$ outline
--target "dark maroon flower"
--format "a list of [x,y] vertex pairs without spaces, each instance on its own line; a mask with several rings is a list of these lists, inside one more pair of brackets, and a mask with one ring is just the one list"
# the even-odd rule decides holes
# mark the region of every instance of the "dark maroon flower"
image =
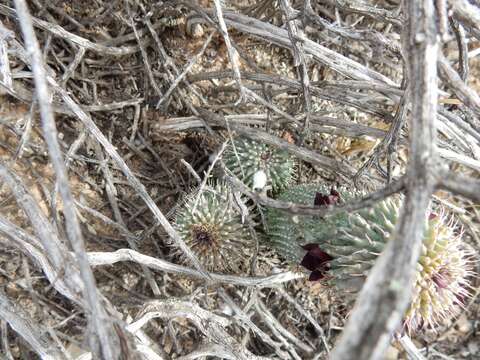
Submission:
[[325,273],[328,269],[317,270],[313,271],[312,271],[309,277],[309,281],[318,281],[324,278],[325,277]]
[[309,279],[311,281],[316,281],[322,279],[325,275],[329,268],[328,262],[333,259],[330,255],[323,251],[319,248],[318,244],[309,244],[302,246],[306,251],[306,253],[302,260],[300,264],[311,272]]
[[316,192],[314,203],[315,206],[323,206],[334,205],[338,203],[340,199],[340,193],[332,188],[331,188],[330,192],[331,193],[326,195],[319,192]]
[[340,193],[337,191],[332,187],[330,191],[330,194],[333,196],[337,197],[337,200],[341,199],[340,198]]
[[432,220],[438,217],[439,216],[435,213],[433,212],[429,214],[428,220]]

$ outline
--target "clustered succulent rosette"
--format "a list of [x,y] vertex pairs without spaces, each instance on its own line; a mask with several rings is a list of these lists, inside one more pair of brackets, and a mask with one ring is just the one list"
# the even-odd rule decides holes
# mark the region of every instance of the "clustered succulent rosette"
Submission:
[[[226,184],[220,183],[208,185],[200,191],[196,190],[186,196],[183,205],[176,213],[174,226],[181,237],[197,257],[201,263],[208,271],[227,272],[235,272],[242,268],[249,257],[252,248],[253,242],[250,236],[250,230],[242,221],[238,204],[242,199],[237,198]],[[185,260],[185,254],[178,248],[175,253]]]
[[267,178],[267,182],[272,188],[274,192],[280,191],[287,188],[291,183],[294,177],[295,165],[294,159],[288,152],[260,142],[240,137],[233,140],[226,149],[223,155],[223,161],[227,169],[231,171],[248,186],[252,187],[254,184],[254,178],[260,171],[264,172]]
[[[310,280],[321,280],[333,287],[347,300],[351,300],[361,288],[371,268],[393,233],[398,216],[402,199],[398,197],[384,200],[371,208],[358,211],[352,214],[340,214],[326,219],[307,217],[303,220],[303,216],[291,222],[292,215],[284,214],[282,220],[277,213],[268,212],[273,216],[266,224],[274,224],[268,231],[275,231],[271,236],[273,244],[287,259],[295,261],[311,271]],[[456,225],[452,218],[441,212],[437,214],[432,212],[425,222],[425,230],[420,258],[416,266],[416,277],[411,304],[404,317],[404,328],[410,332],[424,328],[433,328],[458,314],[470,292],[469,281],[472,275],[473,264],[471,251],[462,241],[460,235],[455,233]],[[318,188],[319,192],[305,192],[311,204],[317,198],[328,199],[323,205],[340,201],[325,190]],[[293,194],[300,195],[297,189],[290,193],[279,196],[286,200],[294,200]],[[325,226],[325,230],[318,236],[309,234],[312,230]],[[283,220],[283,231],[288,235],[280,236],[279,230]],[[335,230],[330,229],[331,225],[338,226]],[[316,225],[309,224],[316,219]]]

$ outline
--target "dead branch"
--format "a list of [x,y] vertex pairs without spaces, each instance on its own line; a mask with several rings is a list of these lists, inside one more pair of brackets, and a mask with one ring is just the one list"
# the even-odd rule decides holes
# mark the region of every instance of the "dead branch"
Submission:
[[3,292],[3,289],[0,293],[0,318],[4,319],[9,324],[11,328],[21,336],[42,359],[51,360],[59,360],[66,358],[58,348],[53,340],[48,337],[48,331],[43,326],[32,319],[18,306],[9,300]]
[[[303,42],[304,51],[308,54],[312,55],[314,59],[338,72],[346,77],[358,80],[365,80],[370,81],[375,84],[386,84],[392,86],[396,86],[396,84],[383,75],[360,64],[340,54],[314,42],[304,37],[299,37],[295,40]],[[230,11],[224,11],[224,16],[226,24],[238,30],[266,40],[279,46],[287,48],[291,48],[291,42],[287,30],[281,29],[275,26],[244,15],[235,13]],[[205,22],[204,18],[199,15],[192,15],[188,20],[190,24],[197,22]],[[206,10],[205,13],[212,14],[211,11]]]
[[[2,165],[0,165],[0,177],[11,189],[20,206],[24,211],[29,219],[37,235],[39,240],[34,239],[6,220],[2,219],[3,232],[7,235],[14,235],[26,243],[37,248],[39,250],[43,250],[48,261],[41,261],[39,257],[34,257],[42,263],[50,264],[55,268],[58,273],[64,273],[68,280],[66,283],[67,287],[59,291],[76,302],[81,303],[79,295],[82,291],[83,285],[79,275],[79,271],[73,258],[70,256],[66,246],[60,240],[57,234],[57,230],[53,228],[33,198],[26,190],[21,179]],[[55,274],[50,278],[55,279]]]
[[[32,71],[34,76],[35,86],[41,117],[44,136],[47,143],[51,160],[55,171],[57,184],[63,201],[68,239],[74,251],[84,285],[83,289],[85,301],[88,305],[87,312],[91,325],[97,331],[91,332],[90,343],[92,353],[99,357],[103,355],[106,359],[119,359],[121,356],[117,333],[114,329],[112,321],[100,301],[93,274],[85,256],[84,242],[79,223],[76,215],[67,175],[57,137],[57,132],[51,104],[50,92],[46,80],[46,72],[44,67],[42,54],[34,32],[31,18],[25,0],[16,0],[15,4],[19,21],[21,26],[27,52],[30,56]],[[57,262],[62,261],[63,255],[59,254]]]
[[437,104],[437,58],[438,48],[433,1],[426,0],[415,2],[404,1],[404,8],[407,19],[404,43],[408,72],[410,99],[412,109],[410,118],[411,136],[411,156],[409,164],[406,196],[393,237],[371,271],[357,301],[339,342],[331,354],[332,360],[349,359],[381,359],[391,339],[391,334],[398,326],[409,303],[416,262],[419,256],[424,222],[429,201],[435,185],[436,157],[435,149],[436,141],[435,115]]
[[[142,254],[130,249],[120,249],[112,253],[104,252],[89,252],[88,255],[91,266],[109,265],[123,261],[132,261],[157,270],[172,273],[176,273],[194,277],[201,279],[202,275],[196,270]],[[222,283],[243,286],[251,286],[266,287],[273,286],[277,284],[303,278],[305,274],[290,272],[285,272],[261,277],[251,277],[228,275],[209,273],[211,279],[210,283]]]
[[[89,40],[67,31],[57,24],[53,24],[43,20],[32,17],[31,21],[33,25],[43,30],[48,31],[55,35],[72,42],[86,49],[107,55],[116,56],[125,56],[136,52],[140,49],[136,46],[127,46],[117,47],[107,46],[89,41]],[[0,4],[0,14],[11,17],[20,21],[22,15],[18,13],[19,11],[2,4]]]
[[452,88],[460,100],[464,102],[466,106],[470,107],[475,113],[480,118],[480,96],[473,90],[468,86],[451,66],[442,54],[441,56],[440,54],[439,61],[440,74],[444,80],[446,80],[448,85]]
[[176,299],[161,301],[153,301],[146,304],[140,313],[138,320],[128,326],[128,330],[134,333],[143,327],[149,321],[155,318],[173,319],[178,317],[185,318],[193,322],[198,329],[206,336],[208,340],[219,345],[231,355],[237,359],[253,360],[256,359],[266,359],[266,358],[254,355],[238,343],[227,333],[225,329],[230,323],[228,319],[212,313],[202,308],[194,303],[180,301]]
[[480,202],[480,182],[478,179],[474,179],[464,176],[450,173],[446,174],[439,179],[439,187],[449,191],[455,194],[463,196],[473,201]]
[[478,39],[480,34],[480,9],[474,5],[465,0],[450,0],[449,3],[452,8],[455,17],[460,21],[469,27],[473,35]]
[[219,26],[219,30],[221,34],[224,39],[226,48],[227,48],[228,56],[233,72],[235,80],[239,90],[239,97],[236,103],[241,102],[245,97],[241,77],[240,71],[239,67],[238,54],[236,50],[233,46],[232,42],[228,33],[228,30],[223,16],[223,12],[222,5],[220,0],[214,0],[214,6],[215,16]]

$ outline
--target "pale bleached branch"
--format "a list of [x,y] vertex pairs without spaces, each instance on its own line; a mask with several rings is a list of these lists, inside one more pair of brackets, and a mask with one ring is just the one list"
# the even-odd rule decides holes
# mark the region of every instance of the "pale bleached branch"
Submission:
[[214,0],[214,10],[219,27],[219,30],[225,42],[225,45],[227,49],[228,56],[234,75],[235,80],[237,84],[239,91],[239,97],[237,102],[241,102],[245,98],[244,89],[242,82],[240,69],[239,58],[237,50],[233,47],[224,18],[221,0]]
[[465,103],[465,105],[471,108],[480,119],[480,96],[473,89],[469,87],[452,67],[443,55],[440,55],[438,62],[441,76],[445,79],[447,83],[453,90],[460,100]]
[[267,358],[254,355],[229,335],[225,329],[231,324],[231,320],[225,317],[220,316],[204,309],[195,303],[182,301],[177,299],[171,299],[167,300],[157,300],[147,303],[140,312],[138,319],[126,328],[133,333],[139,330],[151,320],[156,318],[169,319],[180,318],[190,320],[195,326],[209,341],[219,345],[225,351],[236,359],[243,360],[258,360]]
[[[182,274],[200,279],[204,276],[199,272],[193,269],[179,265],[160,259],[145,255],[130,249],[120,249],[114,252],[89,252],[88,256],[91,266],[111,265],[119,262],[130,261],[146,266],[152,269],[172,273]],[[222,283],[243,286],[250,286],[267,287],[305,277],[303,273],[285,272],[281,273],[265,276],[253,277],[228,275],[224,274],[209,273],[211,283]]]
[[54,341],[48,337],[48,331],[39,323],[34,320],[22,309],[20,307],[9,300],[2,290],[0,293],[0,318],[6,321],[13,330],[24,339],[41,358],[45,360],[60,360],[65,359],[62,353],[57,347]]
[[[47,144],[50,158],[55,171],[56,179],[60,194],[63,201],[63,208],[65,215],[67,236],[74,251],[76,260],[78,264],[81,278],[84,284],[83,289],[85,301],[88,306],[86,310],[90,323],[97,331],[90,333],[90,344],[92,352],[97,356],[103,356],[108,359],[119,359],[121,355],[119,349],[117,332],[114,330],[112,320],[107,314],[100,299],[96,286],[95,279],[85,256],[85,246],[77,217],[66,170],[58,140],[58,135],[52,108],[50,92],[46,80],[47,76],[42,54],[33,28],[32,19],[28,10],[25,0],[15,0],[15,5],[27,52],[30,56],[31,67],[34,77],[35,91],[38,102],[44,137]],[[55,261],[60,261],[64,254],[59,254],[60,258]]]
[[100,130],[90,117],[71,97],[64,89],[62,89],[54,79],[49,77],[48,79],[53,89],[61,96],[65,103],[83,124],[91,134],[104,148],[107,153],[117,165],[124,174],[128,181],[137,192],[169,235],[186,255],[192,263],[203,275],[205,279],[209,280],[209,275],[205,271],[197,258],[175,230],[148,193],[145,187],[133,173],[115,148]]
[[391,339],[392,334],[399,326],[411,297],[413,280],[422,240],[423,228],[426,218],[426,211],[435,186],[436,156],[435,150],[436,142],[435,118],[437,103],[437,63],[438,45],[433,0],[412,1],[405,0],[404,9],[407,19],[404,43],[408,72],[410,100],[412,112],[410,116],[411,142],[406,195],[394,235],[372,269],[360,293],[350,317],[338,343],[331,354],[331,360],[371,360],[382,359]]
[[450,173],[440,177],[440,182],[439,187],[449,191],[456,195],[460,195],[477,203],[480,203],[480,180],[472,178],[457,174]]
[[[136,52],[140,49],[135,46],[124,46],[120,47],[106,46],[102,44],[95,43],[78,35],[69,32],[60,26],[34,17],[32,17],[32,24],[41,29],[49,32],[54,35],[69,41],[88,50],[107,55],[116,56],[122,56],[131,54]],[[17,11],[3,4],[0,4],[0,14],[16,19],[18,19],[22,16]]]

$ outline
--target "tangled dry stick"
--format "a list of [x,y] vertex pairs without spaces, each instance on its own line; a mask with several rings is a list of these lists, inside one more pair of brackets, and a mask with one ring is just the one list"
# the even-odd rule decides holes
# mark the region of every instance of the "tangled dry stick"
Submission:
[[[409,301],[413,272],[420,248],[421,226],[432,194],[440,189],[479,203],[480,137],[480,96],[470,85],[469,43],[480,38],[480,8],[467,0],[380,2],[376,6],[356,1],[241,1],[230,6],[227,1],[199,2],[168,1],[156,3],[131,1],[104,3],[80,20],[79,10],[35,0],[28,5],[38,11],[31,17],[25,0],[0,3],[0,85],[9,95],[28,106],[26,120],[0,121],[18,140],[14,148],[2,139],[0,172],[7,210],[0,215],[1,244],[27,257],[47,286],[45,291],[14,280],[0,294],[0,330],[6,357],[14,359],[9,343],[12,331],[24,340],[35,354],[46,359],[72,359],[70,345],[77,343],[83,351],[74,359],[192,359],[208,356],[236,359],[291,358],[382,359]],[[252,265],[250,275],[208,273],[169,222],[167,183],[173,195],[191,186],[187,176],[176,174],[176,163],[185,163],[195,182],[205,183],[200,171],[214,167],[197,162],[203,143],[188,163],[175,143],[187,131],[203,129],[217,142],[223,131],[245,136],[286,150],[302,160],[301,177],[307,169],[335,182],[376,189],[363,199],[328,208],[285,203],[249,189],[229,173],[224,179],[256,205],[279,208],[293,213],[325,216],[366,207],[402,190],[407,196],[394,237],[373,268],[338,341],[334,344],[331,324],[305,307],[318,300],[302,299],[304,273],[279,270],[271,255],[264,256],[262,270]],[[45,207],[20,170],[35,156],[53,167],[54,186],[38,181],[48,200]],[[81,224],[85,212],[115,230],[113,237],[127,238],[127,244],[101,245],[98,252]],[[70,174],[85,172],[91,166],[95,175],[83,177],[97,191],[106,190],[106,206],[90,209],[74,191]],[[369,158],[353,161],[331,145],[333,137],[379,139]],[[21,284],[35,300],[50,304],[57,323],[40,321],[38,311],[24,312],[11,294],[13,284]],[[166,259],[165,237],[171,237],[191,262],[182,266]],[[279,63],[258,64],[264,43],[288,50]],[[405,335],[398,340],[411,357],[422,359],[419,351]],[[126,286],[129,274],[147,282],[149,290]],[[179,24],[185,24],[187,40],[176,47],[177,37],[162,34],[179,32]],[[454,44],[458,49],[458,72],[452,57],[440,46]],[[114,286],[120,284],[134,298],[118,301]],[[78,329],[67,335],[59,330],[72,316]],[[408,145],[409,162],[405,175],[398,158]],[[150,159],[159,164],[165,177],[147,171]],[[36,111],[40,116],[43,141],[35,142],[39,130],[35,122]],[[149,103],[155,105],[155,125],[148,121]],[[290,130],[293,140],[276,136],[281,128]],[[109,271],[116,263],[122,270],[122,281]],[[19,224],[14,215],[21,209],[26,220]],[[390,125],[389,129],[375,127],[373,119]],[[160,152],[149,137],[160,137]],[[132,316],[130,300],[141,311]],[[100,209],[112,209],[114,221]],[[217,60],[209,62],[212,51],[217,51]],[[150,249],[141,243],[152,238]],[[108,280],[98,279],[102,270]],[[440,163],[448,159],[451,169]]]
[[388,245],[372,270],[360,294],[340,341],[332,354],[331,359],[351,359],[357,357],[361,359],[381,359],[390,341],[389,336],[398,326],[409,302],[416,263],[420,254],[423,225],[431,195],[436,185],[438,161],[438,156],[435,150],[437,137],[434,116],[437,106],[437,75],[436,66],[438,50],[438,43],[433,2],[405,2],[404,7],[408,22],[405,32],[405,46],[408,69],[407,75],[409,79],[411,112],[410,118],[411,146],[410,164],[406,176],[406,196],[393,239]]

